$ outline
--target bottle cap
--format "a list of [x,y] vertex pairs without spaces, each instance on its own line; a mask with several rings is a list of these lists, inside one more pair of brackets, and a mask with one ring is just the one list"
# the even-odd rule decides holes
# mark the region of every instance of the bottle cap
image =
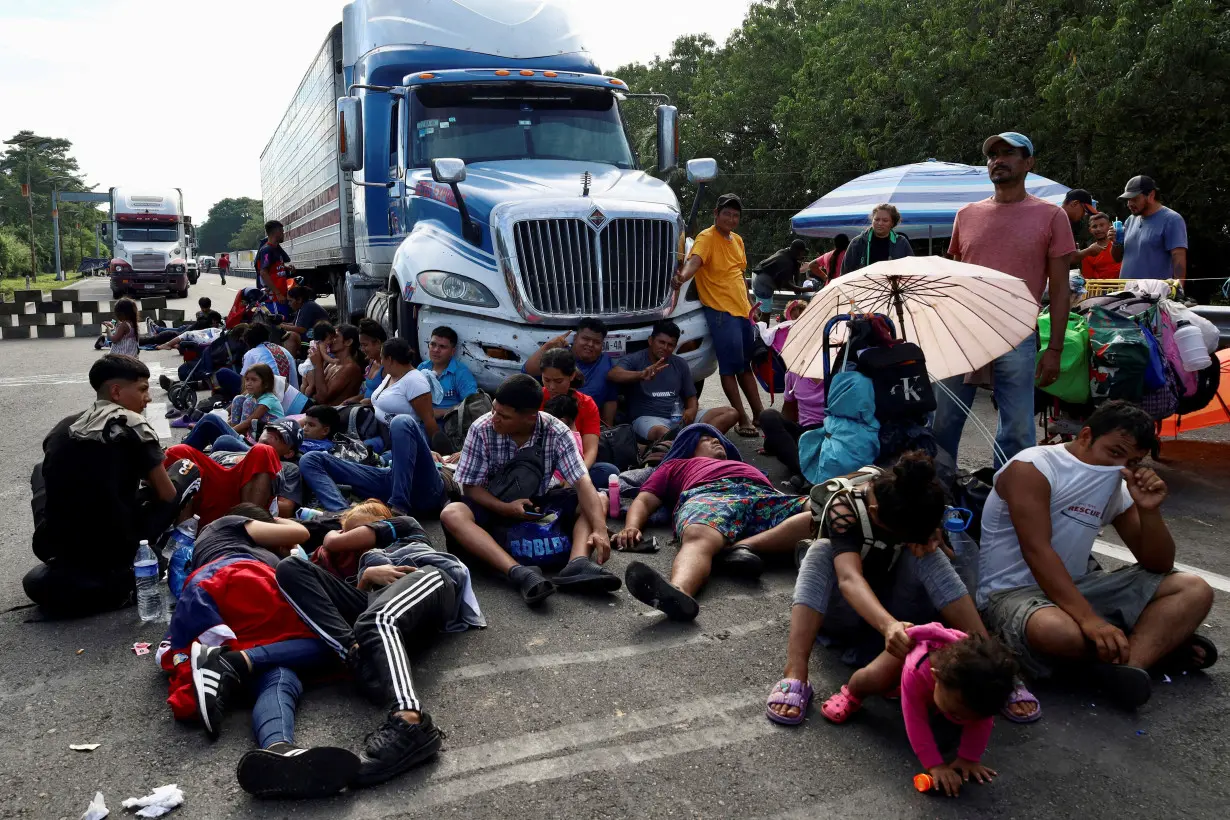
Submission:
[[920,792],[926,792],[934,789],[934,780],[928,773],[921,773],[914,776],[913,780],[914,788]]

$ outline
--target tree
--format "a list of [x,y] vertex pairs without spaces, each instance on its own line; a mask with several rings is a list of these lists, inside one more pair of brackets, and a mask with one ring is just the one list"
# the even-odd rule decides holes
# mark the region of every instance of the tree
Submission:
[[229,241],[228,248],[240,250],[257,248],[266,235],[263,216],[259,214],[253,214]]
[[197,229],[197,240],[199,252],[203,254],[214,254],[256,246],[254,245],[233,245],[231,240],[253,219],[263,224],[263,205],[260,200],[243,197],[222,199],[211,207],[205,221]]

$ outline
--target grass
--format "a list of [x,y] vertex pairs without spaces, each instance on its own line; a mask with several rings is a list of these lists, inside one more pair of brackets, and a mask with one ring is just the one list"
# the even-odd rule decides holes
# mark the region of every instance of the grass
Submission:
[[[65,287],[79,281],[80,277],[70,273],[65,281],[57,281],[54,273],[45,273],[32,278],[29,289],[33,289],[49,291]],[[0,294],[4,294],[7,299],[14,291],[27,289],[24,276],[10,277],[6,276],[0,279]]]

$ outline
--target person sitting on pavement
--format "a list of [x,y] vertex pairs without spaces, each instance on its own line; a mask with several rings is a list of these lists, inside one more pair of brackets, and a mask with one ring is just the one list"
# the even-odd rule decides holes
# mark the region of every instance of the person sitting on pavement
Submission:
[[315,292],[307,286],[299,285],[290,288],[288,292],[289,307],[294,318],[288,322],[282,322],[281,327],[286,334],[285,347],[299,357],[301,345],[305,340],[318,321],[328,321],[328,313],[317,303]]
[[384,380],[384,373],[381,362],[383,345],[388,339],[386,331],[379,323],[371,319],[365,318],[358,321],[360,348],[367,362],[363,374],[363,384],[359,395],[345,399],[343,405],[355,404],[369,398]]
[[[1203,578],[1175,570],[1176,544],[1159,510],[1168,493],[1166,483],[1141,460],[1158,445],[1154,423],[1141,408],[1120,400],[1103,403],[1090,417],[1074,442],[1023,449],[997,475],[983,512],[979,564],[978,601],[989,627],[1017,653],[1027,674],[1045,678],[1057,662],[1085,663],[1115,701],[1129,709],[1143,704],[1151,695],[1150,671],[1176,673],[1208,668],[1218,659],[1215,645],[1196,631],[1210,612],[1214,592]],[[1138,562],[1112,571],[1090,568],[1093,546],[1101,527],[1110,523]]]
[[523,372],[535,378],[541,378],[541,359],[549,349],[570,348],[574,355],[577,369],[574,379],[576,389],[593,399],[600,411],[603,423],[613,427],[617,410],[617,387],[608,381],[608,375],[613,366],[613,359],[603,351],[608,330],[603,320],[592,317],[585,317],[578,322],[574,330],[560,335],[546,342],[524,365]]
[[167,466],[180,459],[191,461],[200,472],[200,489],[194,501],[195,512],[200,515],[200,526],[206,526],[240,503],[251,503],[264,508],[269,508],[274,499],[275,481],[282,467],[278,451],[269,444],[258,442],[235,463],[224,464],[190,445],[181,443],[167,449],[163,462]]
[[774,294],[777,290],[788,290],[796,294],[810,292],[810,288],[803,288],[797,283],[806,255],[806,243],[800,239],[794,239],[788,248],[780,249],[762,261],[753,269],[751,282],[753,295],[757,298],[755,307],[759,314],[760,320],[767,322],[772,314]]
[[[299,522],[272,517],[267,510],[243,503],[200,531],[195,542],[192,573],[171,619],[167,638],[156,656],[171,675],[169,703],[176,718],[199,717],[210,739],[219,738],[226,715],[239,701],[254,701],[251,726],[259,747],[242,755],[237,768],[238,783],[247,792],[261,798],[304,798],[329,796],[343,790],[358,771],[360,759],[349,750],[332,747],[295,747],[295,716],[304,686],[297,673],[329,667],[334,657],[328,646],[307,627],[278,590],[274,569],[293,547],[310,536]],[[203,644],[221,631],[220,625],[232,634],[220,645]]]
[[307,409],[301,422],[303,437],[301,452],[328,451],[332,449],[334,436],[344,431],[342,419],[337,409],[326,405],[316,405]]
[[279,563],[276,578],[286,600],[348,666],[359,689],[373,702],[387,710],[386,720],[367,738],[353,785],[363,787],[386,781],[426,761],[439,750],[443,736],[420,701],[407,659],[408,647],[422,646],[424,639],[440,632],[458,632],[487,626],[473,591],[468,569],[456,557],[434,549],[419,522],[409,517],[394,517],[385,509],[381,518],[350,516],[341,531],[325,535],[325,546],[335,551],[361,552],[356,588],[311,561],[289,560]]
[[546,405],[554,398],[567,396],[574,400],[577,408],[574,417],[581,456],[593,484],[597,488],[606,488],[610,475],[616,475],[621,471],[615,465],[597,462],[598,443],[601,431],[601,421],[598,408],[592,398],[572,388],[576,368],[574,354],[569,349],[557,348],[546,352],[541,359],[541,381],[544,388],[542,410],[549,412]]
[[[911,625],[939,620],[967,634],[987,635],[969,591],[945,552],[940,527],[946,504],[944,488],[936,476],[933,460],[923,452],[904,453],[891,470],[880,471],[868,481],[834,491],[819,511],[819,536],[804,553],[795,586],[785,668],[782,680],[773,686],[766,708],[767,718],[782,725],[797,725],[804,721],[813,693],[807,674],[811,653],[820,632],[860,645],[869,628],[883,636],[884,650],[902,660],[915,644],[906,631]],[[1037,699],[1022,686],[1015,692],[1004,716],[1017,721],[1037,720]],[[858,711],[862,699],[847,694],[825,704],[831,713]]]
[[[616,591],[621,581],[600,566],[609,558],[610,548],[606,524],[606,508],[589,477],[567,426],[540,410],[544,390],[531,376],[520,374],[507,378],[494,396],[493,410],[475,421],[468,432],[454,475],[464,494],[464,502],[449,503],[440,516],[445,532],[458,546],[507,577],[530,607],[539,605],[559,587],[578,592]],[[546,507],[555,515],[558,532],[571,535],[570,551],[564,551],[568,538],[544,539],[553,541],[549,554],[510,554],[509,529],[539,517]],[[571,489],[548,492],[557,470]],[[553,583],[542,572],[565,563]]]
[[282,403],[274,391],[276,386],[272,369],[262,363],[252,366],[243,376],[244,393],[232,400],[229,411],[229,422],[212,413],[207,413],[195,424],[182,417],[171,424],[175,427],[193,427],[183,442],[204,451],[219,435],[247,436],[255,438],[260,424],[282,417],[285,413]]
[[24,593],[51,616],[83,615],[122,607],[132,601],[134,588],[133,561],[141,539],[157,548],[159,537],[182,516],[182,509],[190,502],[199,474],[190,464],[172,463],[170,474],[163,464],[164,455],[157,434],[142,414],[149,402],[148,367],[133,357],[111,354],[100,358],[91,366],[88,379],[96,397],[90,408],[57,422],[42,442],[43,459],[32,471],[33,552],[41,562],[22,578]]
[[901,220],[900,213],[896,207],[890,204],[880,204],[875,207],[870,215],[871,226],[852,240],[843,258],[841,274],[845,275],[882,261],[898,259],[913,255],[913,250],[907,238],[897,233],[895,229]]
[[[159,350],[179,350],[185,344],[204,349],[221,337],[223,330],[219,327],[196,330],[186,330],[181,332],[167,331],[175,334],[167,338],[165,333],[159,334],[157,338],[166,340],[151,342]],[[146,337],[142,337],[142,346],[146,344]]]
[[[304,438],[303,429],[295,419],[283,418],[269,423],[263,429],[257,442],[272,447],[281,463],[281,469],[273,479],[271,511],[275,506],[279,517],[290,518],[303,503],[302,477],[297,461]],[[223,435],[214,440],[210,458],[225,467],[235,467],[253,447],[245,439],[232,435]]]
[[350,505],[338,488],[338,484],[349,484],[360,496],[376,498],[390,504],[400,513],[412,512],[429,513],[439,511],[446,501],[445,486],[431,449],[428,437],[428,424],[434,434],[436,422],[431,412],[431,390],[426,377],[411,366],[409,343],[403,339],[391,339],[383,345],[385,379],[370,401],[379,421],[388,426],[391,458],[391,466],[371,466],[343,459],[326,451],[308,452],[300,459],[300,467],[305,483],[316,495],[320,506],[327,511],[342,511]]
[[614,537],[617,547],[628,549],[641,540],[648,519],[662,504],[674,502],[675,533],[681,541],[669,582],[646,564],[633,560],[625,573],[625,584],[633,597],[666,613],[671,620],[691,621],[700,613],[696,597],[714,568],[756,578],[764,566],[759,554],[788,553],[810,532],[809,499],[779,492],[759,469],[743,462],[738,450],[721,432],[706,424],[692,424],[680,433],[664,460],[645,481],[628,512],[623,530]]
[[[887,651],[855,673],[821,711],[833,723],[844,723],[854,713],[844,705],[875,695],[899,696],[907,734],[915,754],[932,779],[932,789],[955,798],[964,782],[989,783],[998,773],[980,763],[990,741],[995,714],[1003,709],[1013,692],[1017,664],[1010,651],[1001,642],[981,634],[969,635],[936,623],[907,628],[907,635],[914,645],[904,659]],[[963,727],[955,759],[946,764],[931,728],[932,712],[939,712],[950,722]]]
[[174,327],[170,327],[157,324],[151,316],[146,318],[146,335],[140,337],[139,341],[141,346],[169,344],[173,339],[191,331],[201,331],[223,327],[223,318],[219,312],[212,310],[212,300],[208,297],[201,297],[198,301],[199,309],[193,321]]
[[332,360],[328,360],[321,344],[311,345],[308,358],[312,366],[305,377],[302,392],[312,398],[315,403],[337,406],[343,404],[348,399],[359,395],[362,388],[366,360],[359,346],[359,331],[357,327],[347,324],[338,328],[329,345],[329,353]]
[[115,302],[113,309],[113,321],[103,323],[104,334],[99,337],[95,344],[95,350],[101,350],[106,346],[111,354],[139,357],[140,348],[138,328],[139,324],[139,311],[136,301],[126,297]]
[[825,386],[823,379],[804,377],[788,371],[785,377],[782,411],[767,408],[762,412],[760,425],[764,435],[764,453],[775,457],[790,470],[790,487],[801,491],[807,484],[802,472],[799,454],[799,440],[803,433],[822,427],[826,415]]
[[441,419],[470,396],[478,392],[477,383],[472,373],[456,354],[459,340],[455,331],[445,325],[432,330],[428,346],[428,359],[419,363],[418,370],[433,373],[443,391],[441,400],[433,403],[433,412],[436,419]]
[[299,389],[299,380],[293,357],[285,348],[271,342],[271,328],[265,323],[256,323],[248,326],[243,336],[243,342],[247,348],[238,372],[230,368],[220,368],[214,374],[221,392],[227,396],[234,397],[243,393],[243,377],[254,364],[266,364],[272,369],[273,373],[285,379],[289,387]]
[[[627,386],[627,406],[633,430],[639,439],[651,443],[695,422],[698,409],[697,391],[686,360],[674,354],[681,332],[677,324],[670,320],[659,320],[652,328],[646,349],[621,357],[607,376],[612,384]],[[729,406],[708,411],[701,421],[725,433],[738,422],[738,412]]]

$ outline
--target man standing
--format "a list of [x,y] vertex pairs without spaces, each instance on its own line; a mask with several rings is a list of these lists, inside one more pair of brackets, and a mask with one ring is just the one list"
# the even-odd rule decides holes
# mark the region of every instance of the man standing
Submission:
[[217,264],[222,286],[226,284],[226,275],[230,268],[231,263],[230,258],[228,253],[222,253]]
[[270,291],[285,316],[290,314],[287,304],[290,278],[287,274],[294,272],[294,266],[290,264],[289,257],[281,246],[284,236],[284,229],[282,223],[276,220],[270,220],[265,225],[267,240],[257,253],[255,265],[259,280]]
[[[1033,418],[1035,378],[1039,386],[1048,386],[1057,379],[1070,302],[1068,277],[1069,261],[1076,248],[1069,220],[1060,208],[1027,193],[1024,180],[1035,164],[1032,141],[1016,131],[990,136],[983,145],[989,176],[996,190],[991,198],[963,206],[956,215],[948,254],[955,260],[989,267],[1025,280],[1033,297],[1040,302],[1045,287],[1050,286],[1051,335],[1046,350],[1038,357],[1035,336],[1031,334],[1016,347],[992,362],[995,395],[999,416],[995,461],[996,468],[1036,442],[1036,426]],[[966,412],[976,393],[976,385],[965,384],[963,375],[945,380],[938,392],[934,430],[938,445],[950,455],[955,465]]]
[[[741,219],[741,201],[736,194],[723,194],[717,199],[713,226],[700,232],[691,248],[691,255],[672,281],[677,290],[695,278],[718,364],[722,388],[730,404],[738,413],[737,434],[746,437],[755,437],[757,433],[754,423],[758,421],[762,408],[758,385],[749,365],[755,340],[755,330],[749,318],[751,311],[744,274],[747,264],[743,241],[735,231]],[[740,395],[740,387],[748,401],[751,417],[745,413]]]
[[1086,189],[1072,189],[1067,192],[1061,206],[1070,221],[1074,238],[1079,237],[1082,225],[1086,217],[1091,217],[1097,213],[1092,196]]
[[754,270],[752,280],[752,291],[757,300],[757,306],[762,320],[767,322],[771,313],[774,293],[778,289],[789,290],[797,294],[807,292],[804,288],[799,287],[796,282],[806,254],[806,245],[802,239],[794,239],[789,247],[778,250],[759,264]]
[[617,407],[617,398],[614,387],[608,381],[607,377],[613,365],[612,358],[604,352],[604,345],[608,332],[605,324],[599,319],[587,316],[578,322],[574,331],[562,334],[546,342],[525,364],[523,372],[535,378],[542,379],[542,357],[548,350],[567,347],[570,335],[572,337],[571,348],[575,358],[576,368],[574,383],[577,390],[593,399],[600,409],[603,422],[609,426],[614,426]]
[[1157,201],[1158,190],[1152,177],[1140,175],[1132,178],[1119,198],[1125,200],[1132,215],[1125,224],[1122,241],[1111,232],[1114,260],[1122,263],[1121,277],[1125,279],[1174,279],[1185,284],[1188,240],[1185,222],[1181,215]]
[[1121,264],[1114,259],[1113,252],[1115,244],[1110,216],[1104,213],[1097,213],[1089,217],[1089,230],[1094,241],[1091,245],[1077,252],[1074,258],[1080,260],[1082,275],[1088,280],[1120,278]]

